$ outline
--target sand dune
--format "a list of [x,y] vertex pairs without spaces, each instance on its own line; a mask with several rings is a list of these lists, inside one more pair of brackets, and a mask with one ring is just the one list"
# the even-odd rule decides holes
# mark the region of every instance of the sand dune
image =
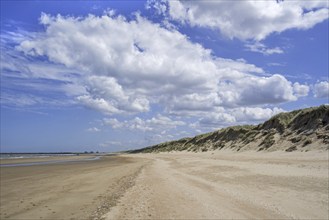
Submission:
[[215,131],[199,135],[161,143],[144,148],[130,151],[134,153],[150,153],[180,151],[201,152],[219,150],[248,151],[266,151],[270,152],[277,151],[288,151],[286,152],[298,151],[305,152],[310,151],[329,150],[329,105],[322,105],[318,107],[307,108],[278,114],[263,123],[257,125],[241,125],[228,127]]

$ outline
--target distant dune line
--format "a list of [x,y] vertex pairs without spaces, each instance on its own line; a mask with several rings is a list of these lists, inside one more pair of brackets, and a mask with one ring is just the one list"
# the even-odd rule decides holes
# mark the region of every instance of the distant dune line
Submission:
[[284,151],[288,152],[297,151],[324,150],[329,150],[329,105],[320,105],[322,106],[297,110],[290,112],[281,113],[273,117],[264,123],[257,125],[246,125],[229,127],[212,132],[195,136],[191,138],[184,138],[179,140],[162,143],[149,147],[131,151],[129,152],[133,153],[167,152],[174,151],[182,151],[201,152],[226,149],[231,149],[235,151]]

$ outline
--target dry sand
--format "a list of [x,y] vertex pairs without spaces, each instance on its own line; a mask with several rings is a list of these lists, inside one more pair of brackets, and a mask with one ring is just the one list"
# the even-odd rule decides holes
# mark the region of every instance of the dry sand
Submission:
[[200,153],[173,153],[128,155],[105,157],[97,161],[90,161],[68,164],[58,164],[24,167],[1,167],[1,194],[0,219],[96,219],[102,217],[106,219],[253,219],[290,219],[294,218],[309,219],[328,219],[328,183],[328,152],[314,152],[300,153],[274,152],[270,153],[250,152],[237,153],[226,151]]
[[141,155],[137,157],[151,159],[152,163],[145,167],[137,178],[136,183],[120,200],[117,206],[112,208],[110,212],[103,216],[108,219],[248,219],[328,219],[328,152],[294,153],[279,152],[273,153],[263,153],[255,152],[235,153],[222,151],[213,153],[174,153]]

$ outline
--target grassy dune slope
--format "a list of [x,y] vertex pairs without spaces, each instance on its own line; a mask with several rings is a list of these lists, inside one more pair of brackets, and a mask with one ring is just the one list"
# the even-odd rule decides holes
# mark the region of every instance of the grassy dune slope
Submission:
[[232,149],[238,151],[243,150],[269,151],[282,150],[290,152],[292,151],[329,150],[329,105],[323,105],[321,106],[297,110],[290,112],[278,114],[267,121],[256,126],[250,125],[228,127],[220,130],[204,134],[198,135],[192,138],[184,138],[179,140],[167,142],[145,148],[132,151],[132,153],[136,153],[180,151],[191,151],[196,152],[223,149]]

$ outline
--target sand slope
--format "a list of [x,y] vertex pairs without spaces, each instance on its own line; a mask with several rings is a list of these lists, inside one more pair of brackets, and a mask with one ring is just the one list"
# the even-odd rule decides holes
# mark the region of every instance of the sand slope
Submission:
[[230,152],[200,153],[196,154],[190,153],[144,154],[134,156],[143,158],[152,159],[152,163],[145,167],[137,178],[134,186],[127,191],[116,207],[113,208],[103,217],[107,219],[213,219],[290,219],[294,218],[311,219],[328,219],[328,151],[320,153],[286,153],[282,152],[270,153],[234,153]]

